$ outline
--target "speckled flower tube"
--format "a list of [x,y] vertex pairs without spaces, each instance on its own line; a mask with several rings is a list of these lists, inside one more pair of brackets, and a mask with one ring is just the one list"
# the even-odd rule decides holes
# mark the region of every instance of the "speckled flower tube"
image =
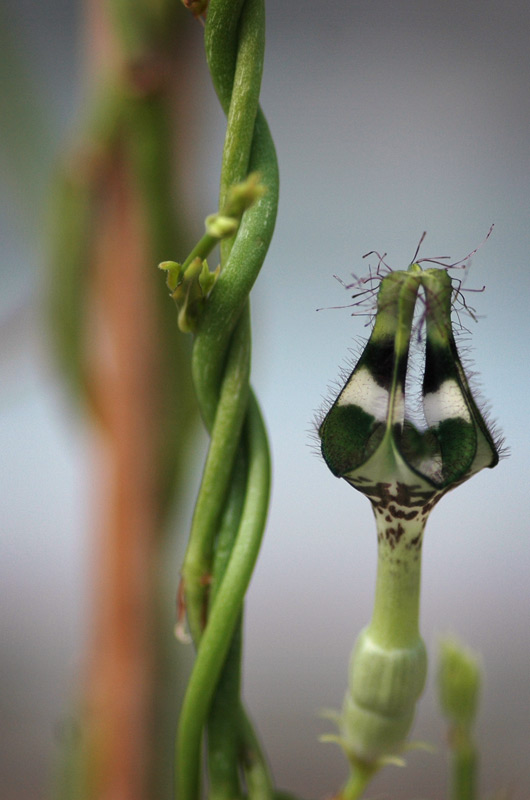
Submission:
[[[375,515],[378,543],[378,569],[372,620],[357,639],[351,658],[348,689],[339,719],[339,741],[352,763],[356,777],[341,797],[357,797],[355,787],[366,781],[384,760],[400,752],[412,724],[416,702],[423,690],[427,668],[426,650],[419,633],[419,609],[422,538],[429,512],[445,493],[485,467],[494,467],[498,461],[498,450],[473,397],[457,351],[451,323],[452,281],[445,269],[431,268],[423,270],[418,263],[412,263],[406,271],[393,271],[381,279],[374,327],[361,357],[318,429],[323,457],[333,474],[346,480],[370,499]],[[405,387],[415,307],[421,301],[425,326],[425,360],[422,390],[424,425],[423,430],[406,417]]]

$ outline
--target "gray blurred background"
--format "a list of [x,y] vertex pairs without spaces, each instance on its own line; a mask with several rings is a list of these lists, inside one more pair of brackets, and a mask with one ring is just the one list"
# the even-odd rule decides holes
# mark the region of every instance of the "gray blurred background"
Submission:
[[[485,471],[444,499],[431,515],[424,548],[422,630],[434,664],[438,636],[452,631],[483,655],[485,681],[478,729],[484,794],[508,785],[519,800],[530,797],[530,525],[528,521],[530,277],[529,258],[530,121],[529,10],[528,3],[395,1],[290,4],[268,0],[268,37],[262,100],[277,146],[282,180],[280,212],[270,255],[253,294],[253,381],[268,423],[274,459],[274,485],[268,531],[248,597],[246,623],[245,695],[268,751],[278,784],[313,799],[337,789],[347,770],[339,748],[316,741],[329,727],[318,711],[342,704],[350,650],[358,630],[369,618],[375,573],[376,543],[369,502],[331,474],[314,451],[313,418],[343,367],[352,363],[349,350],[366,331],[348,309],[316,312],[316,308],[345,305],[350,298],[332,275],[345,279],[367,268],[361,257],[368,250],[386,251],[393,267],[407,267],[423,230],[429,232],[422,253],[460,258],[481,242],[493,222],[495,232],[474,259],[466,285],[488,291],[470,297],[482,320],[471,327],[473,365],[512,453],[494,472]],[[73,411],[47,345],[43,314],[45,192],[51,165],[82,109],[81,4],[57,0],[8,2],[2,13],[26,66],[28,94],[38,101],[18,135],[31,137],[32,162],[15,166],[5,139],[0,155],[5,182],[0,201],[2,259],[0,420],[2,536],[0,571],[2,757],[7,799],[41,798],[82,657],[88,612],[89,524],[93,494],[90,431]],[[196,138],[194,210],[199,232],[204,216],[215,209],[224,121],[207,79],[199,25],[189,24],[191,70],[199,83],[188,120]],[[444,729],[436,708],[432,671],[412,737],[433,743],[436,753],[411,752],[406,769],[388,768],[373,784],[369,797],[409,800],[442,798],[445,784]],[[188,491],[195,493],[201,455]]]

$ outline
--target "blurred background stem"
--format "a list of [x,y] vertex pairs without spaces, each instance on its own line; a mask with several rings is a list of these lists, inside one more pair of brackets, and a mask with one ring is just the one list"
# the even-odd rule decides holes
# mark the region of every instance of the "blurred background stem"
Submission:
[[182,43],[184,11],[178,2],[159,3],[104,0],[90,0],[86,9],[88,56],[92,94],[76,142],[64,160],[57,180],[52,260],[51,299],[54,335],[65,372],[90,417],[94,435],[95,507],[90,586],[91,624],[79,709],[80,740],[58,770],[57,795],[98,800],[145,800],[171,791],[171,740],[177,696],[175,645],[168,609],[175,608],[167,594],[161,605],[169,513],[174,513],[182,466],[194,429],[195,405],[191,396],[188,345],[175,326],[173,309],[166,290],[157,279],[156,264],[170,252],[184,249],[181,220],[175,204],[176,180],[175,160],[180,154],[174,109],[185,52]]

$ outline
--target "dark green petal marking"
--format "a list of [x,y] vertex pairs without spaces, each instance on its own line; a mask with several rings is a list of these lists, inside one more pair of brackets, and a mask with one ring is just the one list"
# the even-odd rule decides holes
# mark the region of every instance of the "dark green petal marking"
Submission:
[[322,441],[322,452],[328,466],[335,476],[341,477],[347,472],[363,463],[366,459],[370,439],[374,436],[376,431],[381,429],[381,424],[376,423],[375,418],[356,405],[337,405],[334,409],[333,414],[328,414],[319,431]]

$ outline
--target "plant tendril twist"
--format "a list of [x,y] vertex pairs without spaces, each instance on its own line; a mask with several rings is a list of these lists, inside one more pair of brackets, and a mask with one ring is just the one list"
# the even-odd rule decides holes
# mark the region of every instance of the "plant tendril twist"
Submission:
[[[214,85],[227,119],[220,187],[220,209],[224,208],[230,188],[256,171],[266,191],[243,215],[237,232],[221,242],[221,272],[196,324],[192,360],[193,380],[202,417],[211,439],[182,572],[188,623],[198,653],[182,706],[176,745],[176,795],[179,800],[197,800],[200,795],[201,752],[204,733],[208,730],[208,763],[209,797],[219,800],[241,798],[274,798],[273,784],[254,732],[240,701],[241,628],[243,601],[256,560],[266,519],[269,495],[270,465],[267,438],[258,404],[249,385],[250,361],[250,320],[248,296],[264,260],[274,228],[278,195],[278,170],[274,146],[266,121],[258,105],[264,52],[264,0],[210,0],[205,28],[206,56]],[[240,784],[243,772],[246,789]],[[208,251],[212,249],[212,242],[206,241]],[[204,258],[207,252],[193,253]]]

